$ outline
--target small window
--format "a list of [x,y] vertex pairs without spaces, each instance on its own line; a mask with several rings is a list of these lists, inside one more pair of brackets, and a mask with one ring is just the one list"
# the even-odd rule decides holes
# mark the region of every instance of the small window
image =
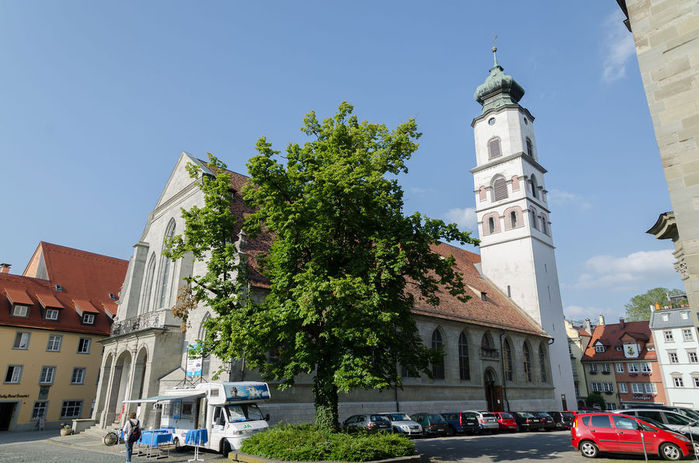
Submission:
[[640,371],[637,363],[629,363],[628,366],[628,372],[631,373],[637,373]]
[[604,345],[598,343],[598,344],[595,345],[595,352],[600,353],[602,353],[606,350]]
[[693,379],[694,386],[695,388],[699,388],[699,376],[694,376]]
[[603,364],[602,365],[602,372],[605,373],[610,373],[611,370],[610,365],[611,364],[605,363]]
[[191,415],[192,413],[193,405],[194,404],[185,402],[182,406],[182,414],[185,415]]
[[595,363],[589,365],[589,372],[592,373],[597,373],[598,369],[597,368],[597,364],[593,364]]
[[45,319],[50,320],[58,320],[59,311],[56,309],[46,309],[45,314]]
[[488,143],[488,146],[489,158],[495,158],[501,156],[501,152],[500,139],[496,138],[492,138]]
[[664,338],[666,342],[673,342],[674,340],[673,334],[671,330],[668,330],[664,331]]
[[616,372],[619,373],[624,373],[624,364],[622,363],[616,363]]
[[530,222],[531,227],[535,229],[539,229],[538,228],[536,217],[536,212],[533,210],[529,210]]
[[679,361],[678,356],[676,352],[670,352],[668,354],[670,364],[671,363],[675,363],[673,364],[679,363]]
[[525,125],[529,124],[528,123],[528,120],[525,116],[523,119]]
[[687,351],[687,352],[689,363],[698,363],[699,361],[699,359],[696,351]]
[[652,373],[652,371],[650,363],[645,362],[641,364],[641,369],[643,373]]
[[489,233],[492,234],[495,232],[495,223],[494,216],[493,218],[492,216],[488,218],[488,225]]
[[90,351],[91,339],[87,338],[80,338],[79,340],[78,349],[78,353],[84,354],[88,354]]
[[675,387],[684,387],[683,378],[679,376],[675,376],[674,378],[673,376],[673,383]]
[[48,352],[60,352],[62,341],[62,336],[60,335],[50,335],[48,340],[47,349]]
[[31,419],[34,420],[38,419],[41,417],[46,417],[47,410],[47,406],[48,402],[46,401],[36,401],[33,408],[32,413]]
[[10,365],[7,370],[5,380],[4,382],[10,384],[20,384],[21,375],[23,367],[20,365]]
[[656,385],[653,383],[645,383],[645,392],[648,394],[656,394],[657,392]]
[[532,175],[531,178],[531,187],[532,195],[534,198],[538,198],[538,185],[536,179],[534,175]]
[[611,428],[610,420],[608,415],[593,415],[591,416],[590,425],[591,427],[604,428]]
[[85,375],[86,369],[82,367],[77,367],[79,368],[74,368],[72,373],[71,380],[71,384],[84,384]]
[[26,332],[17,332],[15,338],[15,340],[13,345],[13,349],[23,350],[27,350],[29,346],[30,333]]
[[507,285],[507,296],[510,297],[511,297],[511,286],[509,285]]
[[61,409],[61,413],[60,418],[64,419],[67,418],[79,418],[81,415],[82,405],[82,401],[63,401]]
[[29,307],[25,305],[17,304],[16,303],[13,307],[12,315],[15,317],[25,317],[25,319],[28,315],[28,311]]
[[495,125],[496,120],[494,120],[496,119],[492,117],[488,120],[488,124],[492,126],[493,125]]
[[690,342],[694,340],[693,336],[692,329],[683,329],[682,332],[684,341],[690,341]]
[[541,230],[544,234],[548,234],[546,218],[543,216],[541,216]]
[[91,313],[84,313],[82,319],[82,323],[85,324],[89,325],[93,325],[95,320],[95,315]]
[[516,211],[511,211],[510,216],[510,224],[512,229],[516,228],[518,225],[517,219],[517,215]]
[[627,393],[628,391],[627,384],[625,383],[618,383],[618,388],[620,393]]
[[41,371],[39,382],[41,384],[53,384],[55,373],[56,367],[43,367]]
[[527,154],[528,156],[533,157],[533,148],[531,140],[528,138],[526,138],[526,146]]

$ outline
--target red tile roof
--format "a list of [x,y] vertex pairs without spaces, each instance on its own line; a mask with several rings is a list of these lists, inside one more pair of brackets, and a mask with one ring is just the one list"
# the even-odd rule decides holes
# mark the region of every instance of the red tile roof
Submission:
[[27,294],[25,290],[18,288],[5,288],[5,294],[12,304],[26,304],[31,305],[32,301]]
[[[45,272],[49,279],[38,278],[28,275],[0,274],[0,325],[106,335],[110,333],[112,313],[108,314],[98,307],[107,307],[110,312],[116,313],[116,306],[109,296],[110,293],[118,294],[126,272],[128,261],[117,259],[48,243],[40,242],[34,256],[45,265],[45,269],[38,273],[36,266],[32,271],[35,275]],[[12,303],[12,298],[5,297],[9,290],[9,294],[22,293],[27,294],[29,313],[27,318],[12,317],[10,310]],[[79,314],[75,308],[75,300],[82,300],[88,311],[96,314],[94,325],[83,325]],[[43,317],[44,307],[63,308],[57,321],[47,320]],[[57,290],[56,285],[60,285],[62,290]]]
[[[648,351],[646,343],[652,344],[651,334],[648,321],[637,321],[635,322],[625,322],[623,328],[620,324],[613,324],[597,325],[594,329],[590,340],[581,361],[644,360],[656,360],[657,356],[655,351]],[[625,342],[628,343],[638,343],[641,347],[641,352],[637,358],[629,358],[625,357],[623,350],[619,351],[615,348],[622,347]],[[595,345],[599,340],[605,347],[605,352],[596,352]]]
[[82,299],[73,299],[74,305],[78,313],[93,313],[97,314],[102,313],[98,309],[93,306],[89,301]]

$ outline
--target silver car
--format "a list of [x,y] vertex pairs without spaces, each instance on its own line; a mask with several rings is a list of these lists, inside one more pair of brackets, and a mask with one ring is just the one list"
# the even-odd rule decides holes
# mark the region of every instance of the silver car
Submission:
[[645,418],[661,423],[676,431],[683,432],[687,431],[695,434],[699,434],[699,422],[679,413],[670,410],[643,408],[635,408],[630,409],[616,410],[613,412],[636,417],[642,420]]
[[391,423],[393,432],[402,434],[411,437],[418,436],[422,436],[423,432],[422,426],[418,423],[414,421],[406,414],[399,412],[383,412],[378,414],[379,415],[387,418]]
[[497,420],[497,416],[493,412],[483,411],[465,410],[465,412],[472,412],[476,414],[477,419],[479,427],[479,432],[484,433],[497,432],[499,429],[499,424]]

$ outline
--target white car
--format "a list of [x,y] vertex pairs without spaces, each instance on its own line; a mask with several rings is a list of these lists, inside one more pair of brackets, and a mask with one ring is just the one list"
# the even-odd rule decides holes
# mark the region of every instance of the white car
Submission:
[[690,432],[694,434],[699,434],[699,422],[679,413],[669,410],[661,409],[639,408],[632,409],[616,410],[613,412],[637,417],[642,420],[646,418],[664,424],[669,428],[681,432]]
[[418,423],[412,420],[407,414],[399,412],[383,412],[378,414],[383,416],[391,421],[393,432],[402,434],[408,436],[422,436],[423,432],[422,426]]

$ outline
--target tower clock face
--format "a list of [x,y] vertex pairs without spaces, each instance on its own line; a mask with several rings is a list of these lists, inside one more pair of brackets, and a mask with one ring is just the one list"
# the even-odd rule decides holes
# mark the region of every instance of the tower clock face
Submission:
[[495,125],[495,118],[491,118],[488,120],[488,124],[492,126],[493,125]]

